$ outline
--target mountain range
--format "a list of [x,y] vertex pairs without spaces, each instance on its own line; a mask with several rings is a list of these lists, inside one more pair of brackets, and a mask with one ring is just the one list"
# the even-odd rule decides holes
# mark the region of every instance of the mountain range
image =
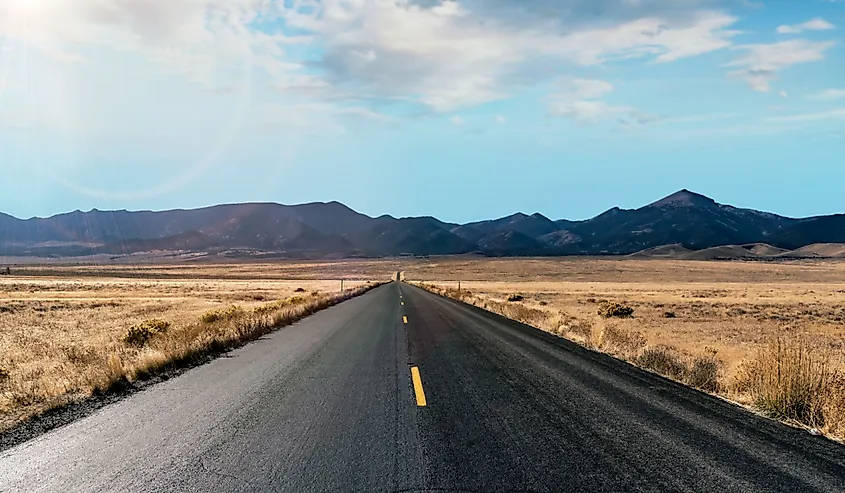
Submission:
[[745,251],[787,252],[814,244],[845,243],[845,215],[794,218],[721,204],[703,195],[683,190],[643,207],[628,210],[615,207],[589,220],[552,220],[538,213],[528,215],[519,213],[499,219],[461,224],[447,223],[432,217],[395,218],[391,216],[369,217],[336,202],[289,205],[270,203],[229,204],[191,210],[147,211],[77,211],[48,218],[19,219],[0,213],[0,256],[77,256],[97,254],[121,255],[142,252],[198,252],[279,256],[292,258],[365,257],[478,253],[491,256],[555,255],[619,255],[700,251],[728,245],[746,245]]

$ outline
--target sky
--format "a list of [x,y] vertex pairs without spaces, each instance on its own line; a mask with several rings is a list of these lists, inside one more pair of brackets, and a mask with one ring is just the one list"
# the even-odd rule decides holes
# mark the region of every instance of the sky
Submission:
[[499,217],[519,211],[572,219],[589,218],[613,206],[637,208],[685,187],[725,203],[795,216],[845,213],[845,0],[111,0],[0,0],[0,211],[22,218],[91,209],[159,210],[267,200],[287,204],[337,200],[367,215],[432,216],[457,223]]

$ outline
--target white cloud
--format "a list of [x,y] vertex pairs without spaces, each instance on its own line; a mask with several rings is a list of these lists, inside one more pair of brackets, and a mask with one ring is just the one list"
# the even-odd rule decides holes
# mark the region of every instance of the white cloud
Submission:
[[613,85],[608,82],[602,80],[586,79],[581,79],[573,78],[565,81],[564,84],[568,85],[574,97],[580,99],[593,99],[600,98],[614,90]]
[[197,81],[211,83],[222,71],[247,65],[262,68],[272,74],[279,74],[300,65],[284,61],[285,45],[298,41],[278,33],[269,33],[253,28],[253,23],[265,19],[269,14],[258,0],[138,0],[115,2],[107,0],[0,0],[0,37],[22,41],[28,46],[60,60],[82,61],[89,46],[102,47],[119,52],[136,52],[151,61],[165,65],[171,70],[183,73]]
[[551,114],[569,118],[579,124],[595,124],[605,121],[615,120],[615,122],[624,125],[641,125],[658,121],[660,117],[641,112],[631,106],[617,106],[611,105],[604,101],[579,100],[577,101],[551,101],[550,106]]
[[[726,30],[736,19],[720,13],[708,12],[666,18],[656,15],[620,21],[597,28],[587,24],[569,25],[563,17],[536,18],[531,26],[494,15],[494,9],[484,9],[484,3],[420,2],[405,0],[327,0],[307,8],[280,8],[287,25],[312,34],[322,53],[315,66],[322,68],[333,89],[353,88],[360,94],[409,99],[440,113],[509,97],[519,87],[565,72],[568,65],[595,65],[622,59],[639,58],[668,62],[727,47],[734,32]],[[362,59],[362,52],[376,55]]]
[[336,108],[335,113],[340,116],[352,116],[385,123],[389,123],[397,121],[397,118],[391,115],[375,111],[361,107],[347,107],[343,108]]
[[494,122],[498,124],[504,124],[507,122],[507,118],[505,116],[501,115],[496,115],[494,118]]
[[806,113],[775,117],[770,117],[764,120],[767,122],[774,123],[801,123],[828,120],[838,120],[845,119],[845,108],[839,108],[826,111],[814,113]]
[[283,103],[263,103],[254,123],[264,130],[294,132],[306,134],[345,133],[348,129],[349,118],[363,119],[381,123],[390,123],[396,121],[396,117],[359,106],[340,106],[327,102],[312,101],[287,104]]
[[457,115],[456,115],[450,118],[451,125],[452,124],[458,126],[462,125],[465,123],[461,116]]
[[687,124],[702,123],[716,121],[731,120],[743,117],[743,113],[706,113],[704,114],[697,114],[682,116],[670,116],[662,119],[663,122],[674,124]]
[[603,101],[598,101],[580,100],[582,101],[552,103],[551,108],[553,114],[567,117],[572,119],[578,123],[597,123],[609,116],[619,116],[634,110],[632,108],[621,106],[612,106]]
[[606,81],[593,79],[566,78],[558,82],[561,90],[549,97],[549,110],[552,115],[567,117],[580,124],[593,124],[608,120],[615,120],[622,125],[636,125],[650,123],[659,119],[659,117],[641,112],[631,106],[612,105],[600,99],[614,90],[613,85]]
[[816,31],[831,30],[837,27],[822,18],[815,18],[806,22],[795,25],[782,25],[778,27],[776,31],[781,34],[797,34],[806,31]]
[[776,29],[777,33],[782,34],[797,34],[802,32],[803,31],[799,28],[794,26],[782,25]]
[[845,99],[845,89],[828,89],[816,94],[809,96],[809,100],[810,99],[821,101],[831,101],[841,99]]
[[788,97],[788,93],[785,91],[779,91],[779,95],[784,98]]
[[[623,59],[639,58],[664,63],[728,47],[735,32],[728,29],[737,19],[713,10],[697,10],[721,4],[721,0],[686,0],[683,8],[668,0],[598,0],[587,4],[541,0],[527,0],[518,4],[497,0],[474,2],[401,0],[136,0],[116,2],[109,0],[0,0],[0,36],[21,39],[58,59],[83,61],[93,45],[120,53],[131,52],[209,86],[231,86],[238,69],[260,68],[273,79],[270,85],[279,91],[321,100],[378,99],[418,103],[440,113],[506,98],[522,87],[567,72],[570,65],[597,65]],[[596,8],[606,13],[598,25],[593,14]]]
[[771,83],[777,76],[778,72],[793,65],[818,61],[824,59],[824,52],[836,44],[832,42],[814,42],[801,39],[797,39],[769,44],[741,45],[733,49],[747,52],[727,65],[740,68],[728,74],[743,79],[756,91],[767,92],[771,91]]

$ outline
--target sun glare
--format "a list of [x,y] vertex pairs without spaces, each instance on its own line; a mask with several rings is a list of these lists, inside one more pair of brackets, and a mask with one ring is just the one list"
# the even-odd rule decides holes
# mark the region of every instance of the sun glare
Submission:
[[12,1],[6,0],[7,2],[11,3],[12,11],[21,14],[28,16],[33,15],[40,15],[46,12],[48,5],[53,0],[10,0]]

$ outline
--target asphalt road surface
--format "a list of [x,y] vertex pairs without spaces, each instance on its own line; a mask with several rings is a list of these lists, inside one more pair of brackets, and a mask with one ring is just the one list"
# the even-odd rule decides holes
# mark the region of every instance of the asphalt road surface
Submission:
[[211,362],[0,454],[0,491],[162,492],[169,491],[409,492],[413,491],[538,492],[571,491],[785,491],[845,491],[845,447],[752,415],[729,404],[513,322],[403,284],[393,283],[313,316]]

